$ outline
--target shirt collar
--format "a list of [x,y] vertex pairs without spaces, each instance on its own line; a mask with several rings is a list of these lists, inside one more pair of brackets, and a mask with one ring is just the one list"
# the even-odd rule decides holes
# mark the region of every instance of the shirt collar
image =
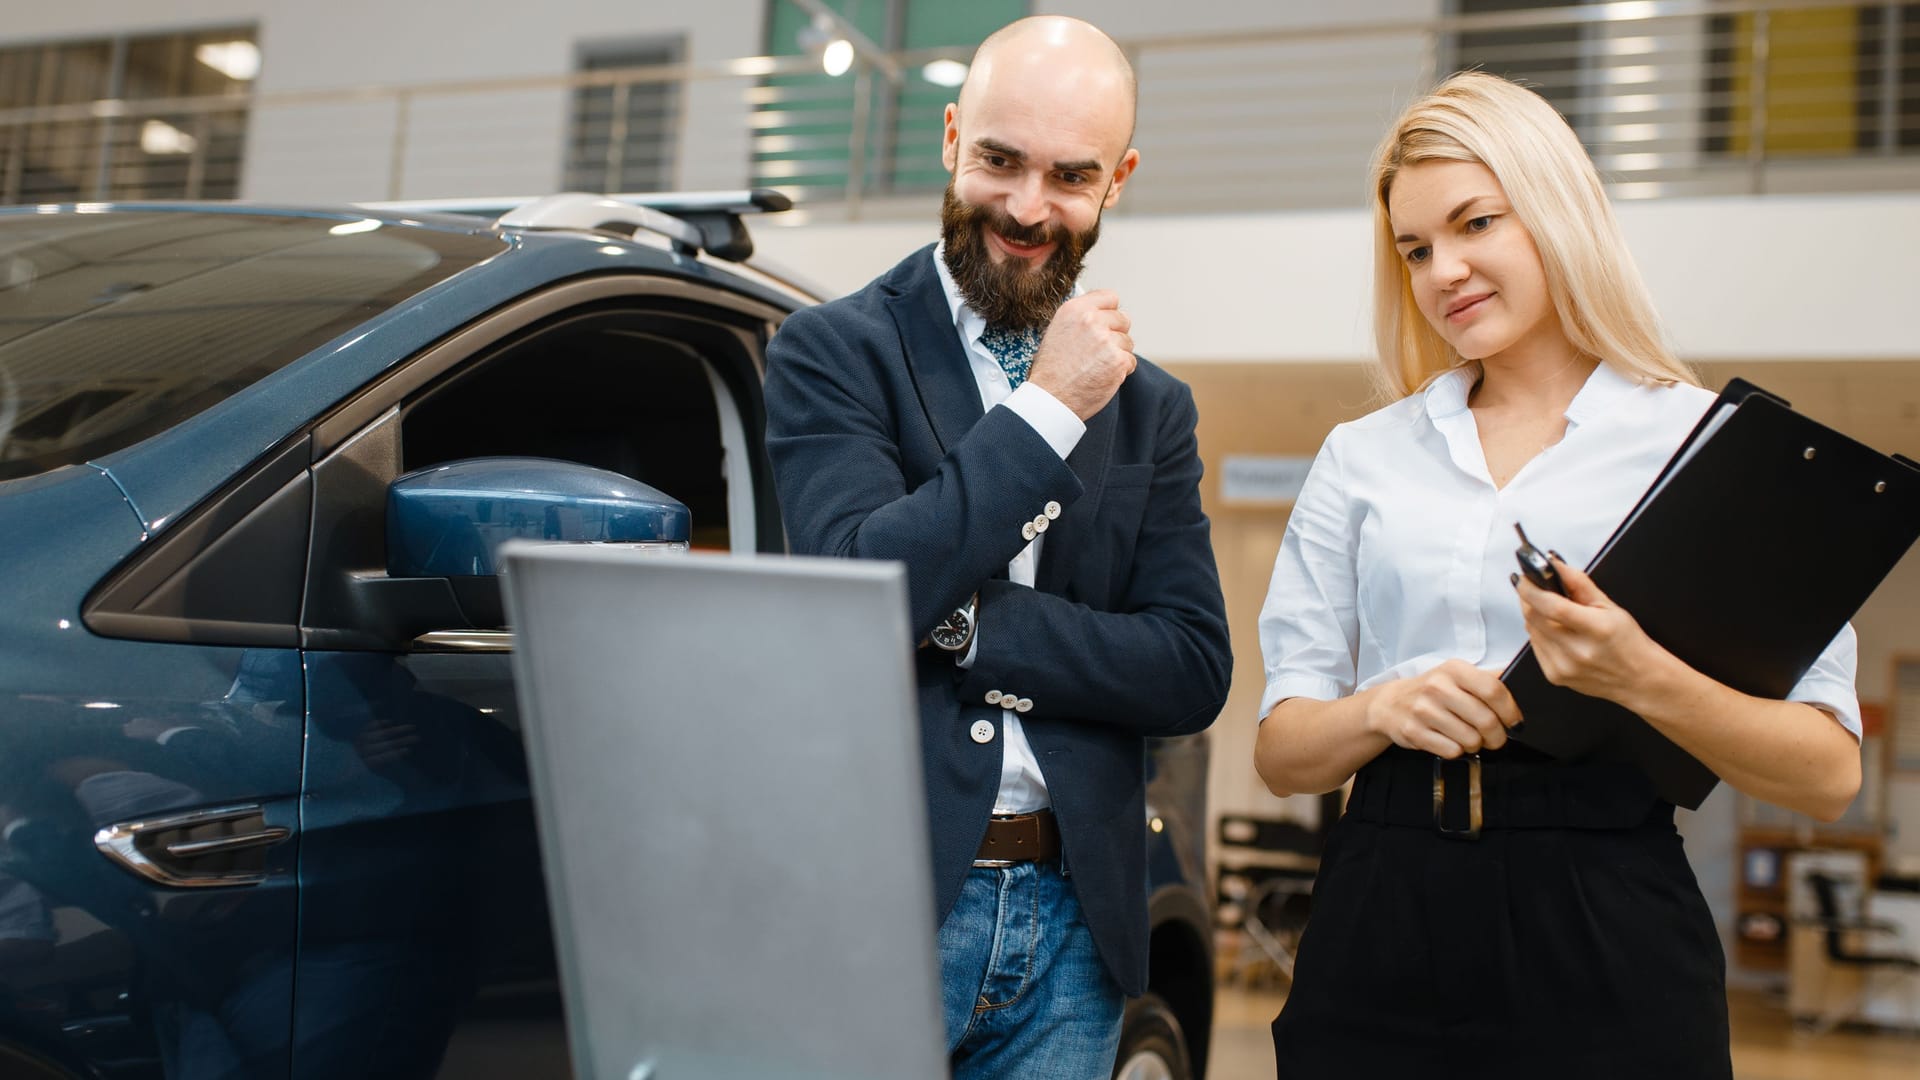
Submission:
[[1602,416],[1616,401],[1640,385],[1633,378],[1610,364],[1601,361],[1568,407],[1565,414],[1570,423],[1578,425]]
[[1425,392],[1425,405],[1428,416],[1436,421],[1468,409],[1468,396],[1478,377],[1478,364],[1464,363],[1442,373],[1431,380]]
[[[1565,411],[1566,420],[1576,425],[1590,421],[1604,413],[1616,401],[1639,384],[1609,363],[1601,362],[1590,375]],[[1468,396],[1478,377],[1478,365],[1467,363],[1449,370],[1434,378],[1427,387],[1425,404],[1428,416],[1435,421],[1463,412],[1468,408]]]
[[934,247],[933,256],[937,273],[948,303],[949,309],[955,325],[964,343],[970,347],[974,346],[985,329],[984,319],[967,305],[946,263],[944,256],[944,239]]

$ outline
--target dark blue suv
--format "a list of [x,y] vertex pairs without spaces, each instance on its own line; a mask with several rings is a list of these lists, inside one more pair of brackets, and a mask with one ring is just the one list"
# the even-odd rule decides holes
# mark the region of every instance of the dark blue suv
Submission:
[[[486,548],[400,522],[406,476],[459,460],[488,536],[598,539],[579,514],[514,512],[530,494],[567,510],[580,489],[526,492],[524,458],[563,462],[574,480],[629,477],[686,505],[695,547],[779,552],[785,545],[762,446],[761,359],[768,336],[807,297],[739,264],[751,249],[738,212],[783,201],[766,194],[645,210],[581,196],[556,197],[501,218],[361,209],[321,212],[203,204],[30,207],[0,210],[0,1077],[523,1077],[567,1074],[563,1020],[499,596]],[[1202,1075],[1213,994],[1202,854],[1206,749],[1197,737],[1157,748],[1151,792],[1155,995],[1134,1005],[1121,1069],[1149,1076]]]

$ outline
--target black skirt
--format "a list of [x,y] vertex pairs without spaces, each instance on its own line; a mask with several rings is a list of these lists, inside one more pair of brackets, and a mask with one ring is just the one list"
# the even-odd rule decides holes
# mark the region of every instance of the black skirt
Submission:
[[1672,806],[1657,801],[1634,772],[1621,767],[1557,767],[1515,751],[1483,756],[1486,823],[1477,840],[1450,839],[1431,824],[1431,758],[1394,749],[1363,769],[1347,812],[1332,830],[1313,893],[1312,914],[1299,947],[1293,987],[1273,1029],[1279,1080],[1405,1076],[1441,1078],[1731,1078],[1724,957],[1714,924],[1672,823]]

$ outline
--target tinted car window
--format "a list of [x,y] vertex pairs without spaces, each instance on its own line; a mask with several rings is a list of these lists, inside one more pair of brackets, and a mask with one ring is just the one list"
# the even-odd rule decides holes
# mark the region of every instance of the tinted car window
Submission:
[[108,212],[76,215],[0,214],[0,481],[100,457],[180,422],[442,279],[505,249],[499,238],[417,229],[397,230],[364,221],[232,213]]

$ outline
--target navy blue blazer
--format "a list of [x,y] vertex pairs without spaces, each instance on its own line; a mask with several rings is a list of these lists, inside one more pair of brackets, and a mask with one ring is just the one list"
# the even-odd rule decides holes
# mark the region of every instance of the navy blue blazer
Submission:
[[[921,648],[916,663],[938,917],[950,911],[983,836],[998,788],[1003,710],[985,699],[994,689],[1032,699],[1032,709],[1019,717],[1044,775],[1062,836],[1064,863],[1100,952],[1118,984],[1130,995],[1146,989],[1147,927],[1144,737],[1195,733],[1210,724],[1227,698],[1231,658],[1219,579],[1200,502],[1195,406],[1187,386],[1143,359],[1064,463],[1033,428],[1005,406],[985,412],[928,246],[856,294],[791,315],[767,348],[768,447],[791,548],[795,553],[902,561],[906,566],[915,641],[979,590],[979,637],[974,665],[962,671],[948,652]],[[1064,509],[1048,530],[1033,589],[1009,582],[1006,566],[1028,543],[1021,531],[1051,500]],[[983,718],[995,726],[995,739],[976,744],[968,730]]]

